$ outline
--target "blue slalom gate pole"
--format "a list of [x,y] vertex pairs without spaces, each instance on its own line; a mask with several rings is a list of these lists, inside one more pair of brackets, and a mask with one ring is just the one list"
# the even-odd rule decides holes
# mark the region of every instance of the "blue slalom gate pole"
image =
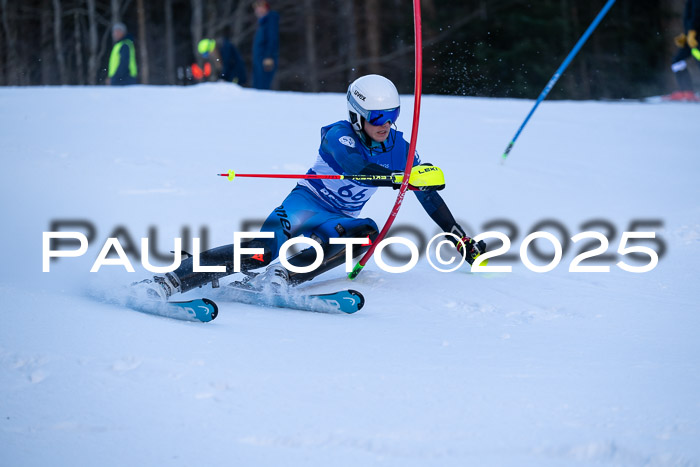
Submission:
[[591,24],[578,41],[542,91],[533,107],[517,131],[515,135],[507,147],[502,157],[504,162],[519,136],[539,105],[546,97],[570,63],[582,47],[615,2],[615,0],[608,0]]

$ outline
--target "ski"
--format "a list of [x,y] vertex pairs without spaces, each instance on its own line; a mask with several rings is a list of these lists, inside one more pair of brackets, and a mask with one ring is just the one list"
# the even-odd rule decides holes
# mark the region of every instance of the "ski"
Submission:
[[363,307],[365,300],[360,292],[353,290],[343,290],[332,293],[320,294],[304,294],[293,290],[286,293],[265,292],[240,283],[235,282],[220,289],[217,299],[267,307],[296,309],[306,311],[325,313],[342,313],[351,314],[356,312]]
[[126,306],[140,312],[181,320],[203,322],[209,322],[216,318],[218,314],[218,307],[214,301],[204,298],[182,301],[165,302],[153,300],[140,300],[133,298],[127,300]]

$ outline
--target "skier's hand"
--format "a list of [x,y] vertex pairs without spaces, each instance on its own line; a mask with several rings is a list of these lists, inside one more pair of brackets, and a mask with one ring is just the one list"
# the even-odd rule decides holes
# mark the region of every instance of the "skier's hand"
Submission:
[[[409,179],[409,189],[416,191],[434,191],[443,189],[445,185],[444,175],[441,169],[432,165],[427,163],[413,167]],[[398,190],[403,180],[403,173],[394,173],[392,176],[393,188]]]
[[478,256],[486,251],[486,243],[482,240],[476,242],[471,238],[467,236],[463,236],[459,242],[455,245],[460,255],[465,255],[464,251],[466,250],[466,261],[471,265]]
[[682,34],[678,35],[674,38],[674,41],[677,47],[681,48],[685,47],[686,43],[686,36],[683,32]]
[[274,68],[274,59],[269,57],[262,60],[264,61],[262,62],[264,70],[268,72],[272,71]]
[[687,43],[690,48],[697,48],[698,46],[697,33],[695,30],[691,30],[688,32],[687,39]]

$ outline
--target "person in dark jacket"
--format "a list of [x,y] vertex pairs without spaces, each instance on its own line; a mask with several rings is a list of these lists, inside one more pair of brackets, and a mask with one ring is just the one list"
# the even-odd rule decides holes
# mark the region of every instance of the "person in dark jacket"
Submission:
[[122,23],[115,23],[112,29],[112,36],[114,44],[110,55],[108,71],[108,76],[106,84],[117,85],[125,85],[138,84],[138,71],[136,61],[135,47],[132,36],[127,34],[126,26]]
[[236,83],[240,85],[245,85],[247,81],[247,74],[245,64],[237,49],[228,39],[224,38],[217,40],[204,38],[198,43],[198,51],[204,58],[209,60],[215,70],[214,77],[223,81]]
[[279,50],[279,15],[275,12],[270,10],[269,2],[263,0],[257,0],[253,5],[258,22],[258,27],[254,38],[253,47],[253,87],[260,89],[270,89],[274,75],[277,69]]
[[700,64],[700,53],[698,42],[700,38],[700,0],[687,0],[685,6],[683,18],[684,33],[676,37],[675,41],[679,49],[673,59],[672,69],[675,74],[679,90],[671,94],[671,100],[679,100],[700,101],[697,95],[694,93],[692,80],[689,72],[687,69],[687,59],[694,57],[693,61]]

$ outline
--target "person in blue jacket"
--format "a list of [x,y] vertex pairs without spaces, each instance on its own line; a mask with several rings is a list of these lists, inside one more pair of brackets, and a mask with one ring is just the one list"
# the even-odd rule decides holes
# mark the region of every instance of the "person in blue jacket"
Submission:
[[696,64],[700,64],[700,52],[699,47],[700,35],[700,0],[687,0],[685,6],[683,18],[684,33],[680,34],[675,38],[675,42],[679,49],[673,58],[671,67],[677,80],[678,90],[670,95],[670,100],[679,100],[696,101],[700,100],[694,92],[691,76],[687,68],[688,67],[687,60],[694,56]]
[[236,47],[227,38],[222,38],[217,41],[213,39],[205,38],[198,43],[198,51],[204,59],[210,60],[213,64],[216,79],[220,79],[226,82],[231,82],[236,83],[242,86],[247,83],[247,74],[245,64]]
[[115,23],[112,29],[113,47],[110,56],[106,84],[115,86],[124,85],[138,84],[138,70],[136,62],[136,55],[133,37],[127,33],[127,27],[122,23]]
[[254,37],[253,46],[253,87],[257,89],[270,89],[278,65],[279,47],[279,15],[274,11],[271,12],[269,2],[262,0],[253,3],[255,14],[258,19],[258,26]]
[[[261,231],[273,233],[272,238],[256,238],[241,243],[241,247],[264,249],[262,254],[241,254],[240,271],[246,273],[264,267],[264,271],[248,280],[249,287],[265,290],[271,286],[278,290],[310,280],[322,273],[345,263],[345,246],[330,243],[331,238],[340,237],[375,240],[378,234],[377,224],[370,218],[360,217],[360,211],[379,187],[388,186],[396,188],[400,186],[407,160],[409,145],[394,125],[400,114],[399,94],[391,81],[380,75],[366,75],[354,81],[349,87],[346,95],[349,118],[321,128],[321,143],[316,161],[307,174],[391,176],[376,180],[322,179],[302,180],[264,222]],[[193,258],[185,259],[175,271],[137,283],[152,297],[165,300],[174,293],[187,291],[211,282],[218,287],[218,279],[234,273],[232,244],[202,252],[198,263],[203,266],[225,265],[226,272],[193,272]],[[414,193],[426,212],[442,230],[454,234],[454,246],[470,263],[487,248],[483,241],[474,242],[456,221],[437,190],[444,188],[444,177],[433,182],[424,183]],[[287,240],[302,235],[311,237],[323,247],[324,261],[314,271],[303,273],[288,271],[278,262],[273,262],[278,256],[281,245]],[[298,267],[310,266],[316,260],[316,250],[309,248],[289,257],[289,263]],[[413,183],[415,171],[433,167],[422,163],[416,153],[409,182]],[[356,256],[364,254],[369,247],[369,243],[352,249]]]

